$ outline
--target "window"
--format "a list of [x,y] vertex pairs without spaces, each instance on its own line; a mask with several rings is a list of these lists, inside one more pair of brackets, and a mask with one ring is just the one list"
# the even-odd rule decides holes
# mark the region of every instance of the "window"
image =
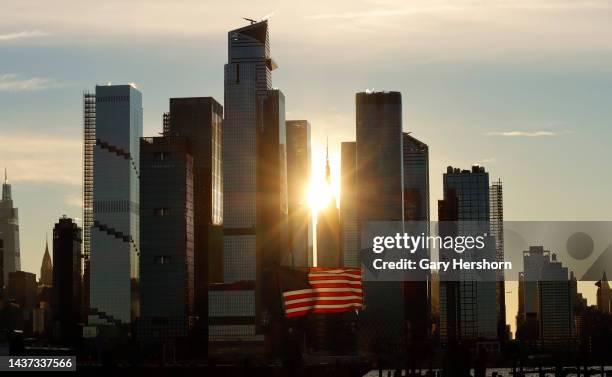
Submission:
[[160,256],[155,256],[154,259],[155,264],[169,264],[171,261],[171,256],[165,255],[158,255]]
[[169,216],[170,214],[170,208],[155,208],[154,211],[154,215],[157,216]]
[[157,160],[162,161],[167,160],[170,154],[169,152],[156,152],[154,155],[154,159]]

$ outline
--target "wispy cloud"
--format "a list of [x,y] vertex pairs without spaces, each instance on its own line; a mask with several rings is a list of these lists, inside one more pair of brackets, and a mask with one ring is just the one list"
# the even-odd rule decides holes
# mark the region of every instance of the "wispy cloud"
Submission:
[[30,38],[41,37],[49,35],[49,34],[43,31],[39,30],[25,30],[23,31],[0,34],[0,41],[11,41],[21,39],[26,39]]
[[560,132],[554,131],[512,131],[492,132],[488,132],[484,135],[491,136],[514,137],[550,137],[564,135],[572,133],[572,131],[566,130]]
[[72,84],[64,82],[49,78],[33,77],[27,78],[17,74],[0,74],[0,92],[13,92],[34,91],[38,91],[47,89],[68,86]]
[[0,129],[0,163],[8,169],[8,174],[10,182],[18,182],[34,184],[57,184],[73,186],[80,186],[82,173],[81,152],[82,144],[80,139],[63,137],[54,135],[24,132],[16,132],[14,127],[10,128],[5,126]]

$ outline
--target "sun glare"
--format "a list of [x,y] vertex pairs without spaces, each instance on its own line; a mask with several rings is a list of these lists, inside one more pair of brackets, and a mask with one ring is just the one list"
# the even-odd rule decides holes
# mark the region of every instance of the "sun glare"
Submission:
[[310,184],[308,188],[307,196],[309,205],[314,215],[323,208],[327,206],[333,195],[333,191],[331,187],[328,186],[324,180],[313,180]]

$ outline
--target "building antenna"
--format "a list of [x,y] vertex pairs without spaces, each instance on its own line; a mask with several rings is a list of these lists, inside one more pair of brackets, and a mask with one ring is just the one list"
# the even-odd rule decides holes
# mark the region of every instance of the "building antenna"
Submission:
[[7,169],[5,166],[5,171],[4,184],[7,184],[8,182],[7,173]]

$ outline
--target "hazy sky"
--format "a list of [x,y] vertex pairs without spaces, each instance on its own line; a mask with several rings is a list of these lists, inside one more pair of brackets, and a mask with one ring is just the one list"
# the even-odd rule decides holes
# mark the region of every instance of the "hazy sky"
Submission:
[[286,93],[287,119],[310,119],[313,129],[315,171],[323,171],[325,137],[329,137],[333,175],[339,177],[339,142],[355,139],[354,93],[368,89],[402,91],[404,129],[430,145],[431,204],[441,197],[441,175],[448,164],[464,167],[479,162],[504,183],[506,220],[610,220],[612,183],[609,148],[612,140],[612,2],[595,0],[461,1],[247,1],[65,1],[0,0],[0,167],[7,166],[16,204],[20,211],[22,268],[38,273],[44,248],[44,238],[60,215],[81,217],[82,121],[81,91],[93,89],[96,84],[135,82],[143,94],[145,135],[154,135],[161,129],[161,114],[168,109],[168,97],[211,96],[223,102],[223,67],[227,54],[227,31],[247,24],[241,17],[260,18],[270,15],[272,53],[280,68],[273,73],[273,85]]

